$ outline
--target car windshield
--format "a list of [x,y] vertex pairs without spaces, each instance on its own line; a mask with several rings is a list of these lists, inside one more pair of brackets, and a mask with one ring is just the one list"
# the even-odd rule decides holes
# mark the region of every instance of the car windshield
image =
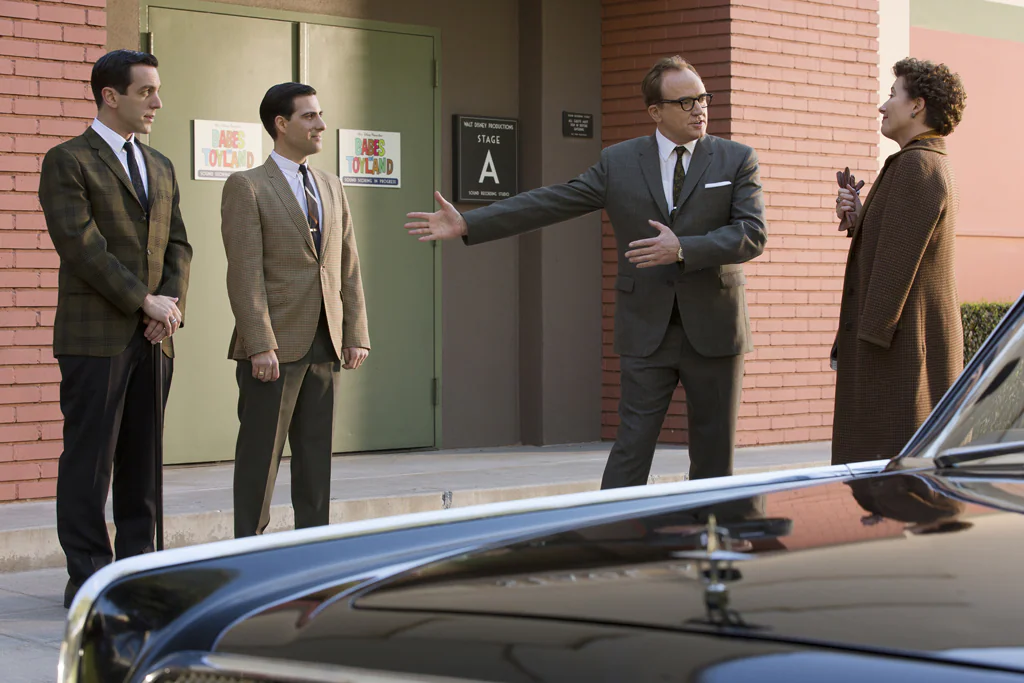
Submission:
[[955,451],[958,455],[958,461],[971,460],[970,452],[996,454],[992,447],[1020,443],[1020,448],[1009,448],[1018,452],[1024,449],[1024,295],[1013,306],[930,416],[907,445],[897,460],[924,458],[932,458]]

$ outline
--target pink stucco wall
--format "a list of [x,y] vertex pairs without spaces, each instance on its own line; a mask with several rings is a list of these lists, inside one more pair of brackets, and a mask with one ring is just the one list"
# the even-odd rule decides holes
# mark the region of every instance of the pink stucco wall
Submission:
[[914,57],[945,63],[962,76],[968,95],[968,102],[963,121],[948,139],[948,147],[960,189],[961,203],[958,229],[957,278],[961,301],[1013,301],[1024,291],[1024,211],[1017,206],[1016,199],[1024,196],[1019,179],[1018,145],[1015,141],[1016,118],[1024,108],[1024,91],[1015,85],[1024,69],[1024,43],[913,27],[911,31],[911,52]]

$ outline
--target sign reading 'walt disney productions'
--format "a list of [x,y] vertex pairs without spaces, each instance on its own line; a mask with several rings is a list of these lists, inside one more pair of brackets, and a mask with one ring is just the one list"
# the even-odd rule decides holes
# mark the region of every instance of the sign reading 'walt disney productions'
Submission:
[[263,163],[262,150],[263,127],[258,123],[230,122],[200,120],[193,120],[193,180],[224,180],[234,172],[251,169]]
[[396,188],[401,188],[401,134],[396,132],[388,132],[347,129],[339,129],[338,142],[339,177],[345,185]]

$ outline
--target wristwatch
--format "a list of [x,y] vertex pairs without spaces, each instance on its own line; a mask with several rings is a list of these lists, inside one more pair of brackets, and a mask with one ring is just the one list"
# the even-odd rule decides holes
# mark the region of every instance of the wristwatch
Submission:
[[682,247],[681,246],[678,248],[677,255],[677,262],[682,263],[684,260]]

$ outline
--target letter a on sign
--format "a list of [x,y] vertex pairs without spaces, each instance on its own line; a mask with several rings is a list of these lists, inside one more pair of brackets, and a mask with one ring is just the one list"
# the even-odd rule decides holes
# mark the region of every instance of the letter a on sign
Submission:
[[482,170],[479,178],[478,183],[482,183],[484,179],[490,177],[497,184],[501,184],[492,158],[490,150],[488,150],[486,156]]

